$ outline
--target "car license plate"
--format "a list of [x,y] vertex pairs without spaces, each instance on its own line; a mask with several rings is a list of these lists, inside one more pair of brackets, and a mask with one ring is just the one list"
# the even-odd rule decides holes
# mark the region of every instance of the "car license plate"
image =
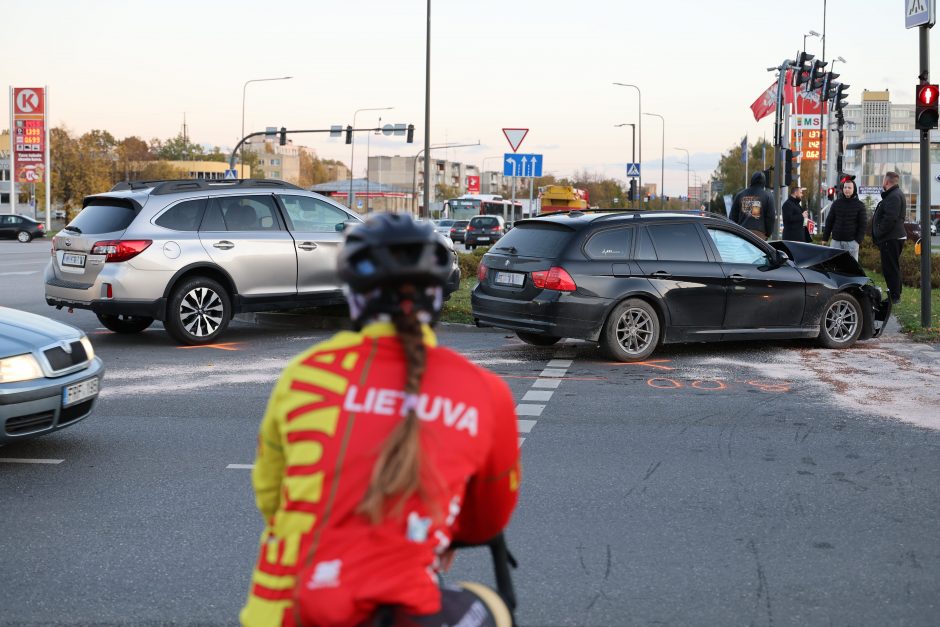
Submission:
[[85,268],[86,257],[84,254],[64,253],[62,260],[62,265],[66,266],[79,267]]
[[486,236],[487,237],[478,237],[477,240],[482,242],[483,241],[490,241],[490,237]]
[[524,283],[525,275],[521,273],[507,272],[496,272],[494,282],[501,285],[514,286],[522,286]]
[[96,377],[69,385],[63,391],[63,406],[66,407],[95,396],[99,390],[99,379]]

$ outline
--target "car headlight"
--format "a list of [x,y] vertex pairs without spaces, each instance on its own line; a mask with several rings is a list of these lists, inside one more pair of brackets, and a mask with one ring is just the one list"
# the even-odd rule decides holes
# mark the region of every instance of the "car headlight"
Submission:
[[40,366],[34,357],[30,354],[24,354],[11,357],[0,359],[0,383],[10,383],[41,378],[44,376]]
[[86,352],[87,357],[90,361],[94,358],[95,354],[92,344],[87,336],[82,336],[79,340]]

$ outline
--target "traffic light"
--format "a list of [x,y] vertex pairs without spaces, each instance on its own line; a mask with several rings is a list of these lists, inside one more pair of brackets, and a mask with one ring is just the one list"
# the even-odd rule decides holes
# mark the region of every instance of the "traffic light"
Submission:
[[826,76],[824,70],[828,63],[817,59],[813,61],[813,65],[810,76],[810,80],[807,84],[807,91],[813,91],[821,89],[824,84]]
[[352,144],[352,130],[353,132],[352,126],[348,125],[347,125],[346,129],[345,138],[345,143],[348,144]]
[[805,52],[801,52],[794,72],[794,86],[799,86],[809,81],[812,67],[812,60],[814,59],[814,55]]
[[283,146],[287,144],[287,131],[286,127],[281,127],[279,135],[279,146]]
[[791,185],[793,181],[793,161],[794,151],[788,148],[784,150],[784,185],[787,186]]
[[847,92],[850,85],[842,83],[838,85],[837,92],[834,101],[834,108],[836,111],[841,113],[842,109],[847,105],[848,100],[848,96]]
[[829,102],[835,97],[837,90],[840,85],[841,84],[834,80],[840,76],[838,73],[829,72],[827,73],[824,87],[825,93],[822,94],[822,98],[823,102]]
[[414,143],[414,124],[409,124],[407,128],[406,143]]
[[940,117],[938,110],[938,85],[934,84],[922,84],[915,87],[916,99],[915,125],[918,130],[930,130],[938,127],[938,117]]
[[631,178],[629,183],[629,187],[627,197],[630,202],[634,201],[636,197],[637,191],[637,183],[636,179]]
[[829,187],[827,191],[827,197],[830,201],[834,200],[836,195],[836,191],[835,187]]

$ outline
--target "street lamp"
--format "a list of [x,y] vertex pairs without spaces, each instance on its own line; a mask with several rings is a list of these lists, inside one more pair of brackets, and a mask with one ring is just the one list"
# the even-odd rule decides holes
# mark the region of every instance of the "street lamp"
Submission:
[[[431,150],[430,141],[430,95],[431,73],[431,0],[427,0],[426,19],[426,65],[425,98],[425,114],[424,145],[423,150],[426,155],[426,159],[424,175],[423,205],[430,220],[430,172],[427,166],[427,158]],[[416,167],[417,156],[414,163]]]
[[821,37],[820,33],[813,30],[810,30],[809,32],[803,35],[803,47],[802,49],[804,53],[806,50],[806,39],[809,37]]
[[[826,111],[826,107],[824,99],[827,94],[822,94],[821,103],[820,116],[825,119],[825,124],[821,124],[821,128],[825,136],[827,152],[825,156],[827,165],[827,174],[825,186],[820,188],[820,216],[821,214],[822,194],[821,189],[828,189],[832,164],[829,156],[831,143],[830,140],[830,118]],[[831,61],[829,72],[834,72],[835,62],[847,63],[842,56],[838,56]],[[819,166],[819,181],[822,181],[822,173],[823,155],[820,153]]]
[[690,200],[690,154],[688,150],[684,148],[678,147],[674,147],[675,150],[680,150],[686,152],[687,158],[687,163],[686,161],[687,169],[687,208],[690,208],[691,205]]
[[[637,85],[614,82],[613,84],[617,86],[629,87],[637,90],[638,98],[638,138],[639,148],[638,155],[640,164],[642,161],[642,101],[640,88]],[[640,175],[638,178],[638,184],[639,194],[642,194],[642,165],[640,168]]]
[[[243,86],[242,120],[241,131],[239,141],[245,137],[245,112],[246,90],[248,83],[257,82],[287,80],[293,78],[292,76],[286,76],[284,77],[265,78],[257,79],[251,79],[245,82]],[[244,148],[244,144],[242,144],[239,153],[240,167],[239,178],[243,178],[244,170],[243,154]]]
[[[349,192],[348,196],[350,209],[354,210],[353,176],[354,158],[355,136],[353,133],[350,139],[351,147],[350,172],[349,179]],[[393,109],[395,107],[378,107],[376,108],[366,108],[358,109],[354,112],[353,119],[352,128],[356,129],[356,117],[359,112],[370,111],[381,111]]]
[[661,164],[661,187],[660,191],[661,209],[664,209],[664,147],[665,125],[665,121],[662,115],[654,113],[642,113],[645,115],[654,116],[660,118],[662,125],[662,146],[661,151],[662,155]]
[[[630,126],[632,131],[632,143],[631,162],[635,164],[636,140],[636,123],[622,123],[614,125],[617,128],[626,126]],[[633,201],[637,203],[637,208],[639,208],[639,201],[638,197],[641,191],[638,188],[636,196]]]

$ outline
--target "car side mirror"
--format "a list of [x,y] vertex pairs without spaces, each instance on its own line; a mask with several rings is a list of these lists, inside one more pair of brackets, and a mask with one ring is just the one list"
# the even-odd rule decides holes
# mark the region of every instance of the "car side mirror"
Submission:
[[345,232],[349,228],[360,223],[355,220],[348,220],[343,222],[336,224],[335,229],[338,232]]
[[786,252],[780,250],[776,250],[775,266],[781,266],[785,265],[788,260],[790,259]]

